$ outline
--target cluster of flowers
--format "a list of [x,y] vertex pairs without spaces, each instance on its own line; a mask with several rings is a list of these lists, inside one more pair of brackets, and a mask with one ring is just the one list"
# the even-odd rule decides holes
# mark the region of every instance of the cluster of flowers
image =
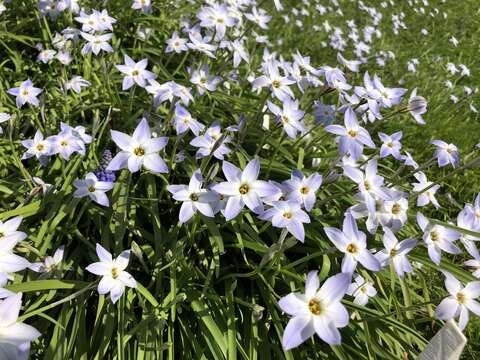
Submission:
[[[378,156],[375,151],[377,145],[368,130],[361,126],[408,112],[418,124],[425,124],[422,115],[427,112],[427,101],[413,90],[408,100],[403,99],[407,89],[386,87],[378,75],[364,74],[362,86],[348,83],[345,69],[356,73],[369,54],[369,44],[381,35],[377,28],[382,14],[362,5],[372,20],[372,27],[363,30],[363,41],[359,41],[361,31],[352,23],[349,37],[356,45],[355,60],[348,60],[338,53],[339,67],[314,67],[309,58],[296,51],[291,62],[265,48],[259,69],[250,69],[246,75],[253,91],[260,95],[266,89],[263,111],[268,123],[269,113],[290,139],[299,139],[309,136],[310,127],[305,120],[306,111],[300,110],[300,98],[308,90],[338,93],[338,106],[316,102],[313,111],[317,124],[323,124],[325,131],[336,136],[338,156],[327,181],[332,182],[342,176],[354,183],[356,204],[346,211],[342,229],[326,226],[325,233],[337,250],[343,254],[341,273],[328,278],[321,287],[316,271],[308,272],[304,294],[292,293],[278,301],[283,311],[293,317],[284,332],[283,343],[285,349],[296,347],[315,333],[328,344],[340,344],[341,338],[338,328],[348,325],[349,315],[341,301],[345,294],[353,295],[357,304],[365,305],[376,292],[372,283],[356,272],[358,264],[374,273],[392,263],[399,278],[414,270],[407,256],[416,246],[425,245],[432,261],[439,265],[442,252],[457,254],[461,250],[454,242],[460,239],[474,259],[464,263],[476,269],[475,275],[480,277],[480,256],[474,242],[480,239],[437,224],[417,212],[417,222],[424,234],[422,243],[413,237],[399,241],[396,234],[406,224],[409,205],[408,194],[388,184],[378,172],[378,159],[392,158],[413,169],[417,182],[411,184],[417,206],[441,206],[435,197],[440,185],[429,181],[410,153],[401,151],[402,132],[377,134],[381,144]],[[156,108],[169,101],[170,108],[168,124],[174,127],[177,136],[186,136],[190,131],[195,137],[188,143],[196,148],[196,159],[212,156],[221,161],[225,181],[203,178],[200,168],[193,173],[188,184],[172,184],[167,187],[174,199],[182,203],[179,213],[179,223],[186,223],[198,212],[209,218],[221,213],[227,222],[238,216],[246,206],[262,220],[284,230],[303,243],[305,237],[305,224],[311,223],[310,213],[315,206],[316,194],[324,180],[317,172],[306,174],[292,168],[290,179],[280,182],[259,179],[260,162],[254,158],[242,169],[223,159],[232,151],[228,146],[234,134],[243,130],[246,125],[243,119],[223,131],[219,122],[206,126],[192,116],[187,106],[195,100],[192,88],[171,80],[162,84],[156,81],[157,75],[148,69],[148,59],[137,61],[125,54],[123,64],[117,64],[116,69],[123,74],[122,90],[126,91],[137,85],[151,95]],[[271,17],[254,5],[247,13],[247,2],[204,5],[197,14],[198,21],[185,22],[181,33],[174,32],[164,51],[172,56],[189,51],[213,59],[222,56],[232,61],[234,69],[251,62],[242,35],[246,19],[265,30]],[[114,187],[115,171],[126,169],[133,174],[143,169],[156,173],[167,173],[170,169],[161,154],[169,141],[168,136],[157,136],[149,126],[147,118],[142,118],[131,135],[111,129],[111,138],[120,150],[116,155],[105,152],[99,169],[73,181],[75,198],[88,197],[102,206],[109,206],[107,192]],[[109,43],[116,20],[105,10],[88,13],[79,9],[76,1],[60,1],[42,1],[44,11],[50,15],[67,9],[80,15],[74,19],[82,25],[82,29],[67,28],[53,40],[60,52],[42,49],[38,59],[46,64],[56,56],[65,65],[69,64],[68,41],[79,42],[82,37],[85,42],[81,54],[115,51]],[[13,273],[27,269],[50,274],[63,261],[63,247],[40,263],[31,264],[25,259],[13,253],[15,246],[27,236],[17,230],[21,219],[15,218],[0,224],[0,251],[0,285],[4,286]],[[75,153],[85,155],[86,147],[92,140],[83,126],[72,127],[61,122],[61,133],[45,138],[39,129],[32,140],[23,140],[22,145],[27,149],[22,159],[35,157],[45,166],[49,156],[56,154],[67,160]],[[96,251],[100,261],[87,266],[87,271],[102,277],[98,285],[99,294],[110,293],[112,302],[116,303],[127,287],[136,288],[136,280],[126,270],[131,252],[125,250],[116,258],[97,243]],[[437,308],[436,315],[440,320],[459,317],[460,328],[466,327],[469,311],[480,316],[480,304],[475,300],[480,294],[480,282],[472,282],[464,286],[446,271],[446,287],[450,294]],[[211,74],[208,65],[188,68],[190,83],[199,97],[212,92],[225,80],[225,84],[238,82],[239,71],[235,70],[223,77]],[[7,91],[16,98],[16,105],[20,110],[25,104],[40,105],[37,97],[42,91],[28,80]],[[435,139],[437,165],[459,167],[460,159],[456,146]],[[474,205],[467,204],[458,217],[458,227],[479,232],[480,196]],[[358,228],[357,219],[364,219],[370,235],[382,227],[384,249],[377,251],[367,248],[367,235]],[[39,333],[23,325],[22,336],[10,342],[20,351],[25,351]],[[342,51],[347,47],[341,32],[334,28],[329,39],[332,48]],[[92,84],[76,75],[64,87],[78,93]],[[20,306],[22,295],[8,294],[0,307]],[[150,1],[140,0],[131,6],[147,14],[151,9]],[[8,326],[17,326],[16,315],[0,321]],[[394,20],[394,28],[403,28],[402,15]],[[257,43],[268,43],[267,39],[253,31]],[[1,112],[0,122],[8,121],[11,115]],[[393,56],[379,53],[378,63]],[[343,115],[343,125],[333,123]],[[182,154],[177,154],[176,161],[182,161]],[[276,0],[275,5],[280,10],[281,4]],[[325,30],[331,25],[324,23]]]
[[83,156],[86,154],[86,144],[89,144],[92,140],[91,136],[85,133],[85,128],[82,126],[78,126],[73,128],[64,123],[61,123],[61,130],[57,135],[53,135],[45,138],[39,129],[37,131],[33,139],[22,141],[22,145],[27,149],[21,159],[27,159],[35,156],[43,166],[48,163],[48,157],[59,153],[64,160],[69,160],[73,153],[78,153]]
[[[60,246],[55,252],[53,256],[48,256],[41,262],[30,263],[27,259],[13,253],[14,249],[23,239],[27,238],[27,234],[18,230],[22,220],[22,217],[16,217],[4,222],[0,221],[0,300],[0,326],[2,330],[0,334],[0,341],[2,345],[2,354],[9,359],[27,359],[30,347],[30,343],[41,335],[34,327],[18,321],[19,312],[21,307],[22,294],[12,292],[3,288],[9,280],[13,280],[13,274],[27,268],[40,274],[40,279],[49,277],[62,272],[64,257],[64,247]],[[136,287],[136,282],[128,272],[124,271],[128,264],[130,251],[124,251],[114,260],[111,254],[97,243],[97,254],[100,261],[89,265],[86,270],[102,277],[98,286],[99,293],[103,294],[110,293],[114,304],[124,292],[125,287]]]

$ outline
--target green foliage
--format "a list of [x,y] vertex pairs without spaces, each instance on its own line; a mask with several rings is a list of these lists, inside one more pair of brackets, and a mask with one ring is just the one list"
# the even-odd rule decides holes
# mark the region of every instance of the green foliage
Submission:
[[[32,359],[342,359],[414,359],[443,323],[433,318],[434,307],[446,293],[438,269],[446,269],[463,281],[472,281],[472,276],[460,267],[465,255],[444,256],[440,268],[432,264],[424,247],[415,249],[410,258],[417,263],[415,274],[406,276],[403,284],[388,268],[374,275],[362,270],[361,275],[374,282],[379,294],[366,306],[355,305],[348,296],[343,302],[354,317],[342,332],[343,345],[330,347],[315,336],[293,352],[282,351],[281,340],[288,318],[277,305],[279,298],[292,291],[302,291],[306,272],[319,269],[321,281],[340,271],[341,257],[323,232],[323,226],[340,226],[345,210],[354,203],[352,185],[346,181],[328,182],[321,187],[303,245],[288,235],[281,240],[281,231],[245,212],[231,222],[197,216],[185,225],[178,225],[178,205],[166,190],[166,185],[187,183],[194,169],[212,167],[210,179],[220,179],[218,160],[210,158],[199,165],[187,137],[174,138],[174,130],[159,125],[172,111],[166,104],[156,109],[143,89],[121,92],[122,75],[112,67],[123,62],[123,52],[137,59],[146,57],[161,83],[171,80],[188,86],[187,65],[194,65],[194,55],[165,55],[165,42],[179,26],[179,19],[193,15],[198,7],[182,2],[155,1],[153,14],[143,16],[130,8],[130,1],[109,1],[105,6],[117,20],[112,45],[118,51],[97,57],[80,55],[80,47],[73,50],[74,61],[69,67],[36,62],[35,43],[50,44],[55,32],[76,24],[69,15],[61,15],[55,22],[40,16],[34,0],[22,0],[0,16],[0,109],[15,114],[0,138],[0,220],[23,216],[22,230],[29,236],[17,249],[33,263],[65,244],[68,267],[59,279],[41,280],[31,271],[18,275],[8,289],[25,293],[21,320],[34,326],[43,334],[32,346]],[[397,57],[383,68],[372,66],[367,71],[381,75],[385,83],[392,86],[402,77],[406,88],[415,88],[430,101],[426,127],[420,128],[404,113],[375,128],[387,133],[404,130],[404,147],[425,164],[434,152],[428,140],[440,138],[458,145],[466,163],[479,154],[472,153],[480,127],[477,116],[468,110],[465,100],[453,106],[443,83],[447,72],[436,62],[436,56],[467,64],[474,75],[480,72],[477,51],[478,26],[474,16],[475,2],[438,3],[440,10],[448,12],[448,19],[421,17],[405,2],[398,2],[394,13],[405,12],[410,28],[397,37],[391,33],[391,24],[382,25],[381,49],[394,51]],[[247,119],[247,126],[236,138],[229,160],[242,166],[256,155],[261,163],[261,178],[282,181],[290,177],[291,169],[296,167],[308,173],[330,174],[337,155],[333,139],[318,126],[298,141],[287,140],[278,127],[266,131],[260,127],[265,96],[252,93],[247,78],[240,78],[238,85],[199,97],[188,109],[206,125],[218,120],[224,126],[233,125],[242,113]],[[164,156],[171,170],[166,176],[145,172],[132,175],[125,170],[118,174],[108,208],[103,208],[84,199],[74,199],[72,181],[97,168],[102,150],[112,146],[108,129],[130,132],[144,112],[171,138]],[[21,139],[31,138],[38,128],[48,135],[58,132],[60,122],[85,125],[94,137],[85,157],[75,156],[68,162],[56,157],[44,168],[35,160],[21,161]],[[123,249],[135,248],[128,270],[138,280],[137,290],[128,289],[116,305],[96,292],[96,278],[83,270],[96,259],[95,248],[97,241],[116,255]],[[273,49],[288,55],[298,48],[302,54],[311,55],[314,65],[335,64],[336,51],[320,46],[326,35],[311,28],[329,17],[316,14],[312,3],[310,17],[303,18],[305,30],[301,34],[293,23],[285,24],[279,15],[272,20],[268,33],[271,38],[282,36],[284,42]],[[476,168],[455,174],[431,166],[425,170],[429,179],[443,179],[439,199],[443,208],[424,212],[427,217],[444,222],[452,221],[465,202],[472,202],[479,189]],[[42,108],[16,110],[13,97],[5,91],[29,77],[45,91]],[[407,169],[396,171],[397,164],[385,160],[380,170],[389,183],[404,187],[414,179]],[[479,320],[472,319],[465,334],[469,337],[465,358],[480,356]],[[75,75],[80,75],[93,84],[79,95],[65,92],[61,85]],[[413,220],[398,233],[401,239],[422,234],[415,224],[415,199],[411,198],[409,214]],[[250,69],[257,69],[261,61],[260,45],[250,38],[247,43],[252,57]],[[229,59],[205,60],[214,74],[232,68]],[[35,175],[54,185],[55,190],[43,197],[31,179]],[[302,110],[321,97],[318,89],[308,89],[301,99]],[[362,23],[362,14],[342,1],[345,17]],[[416,56],[421,61],[416,74],[406,72],[406,61]],[[135,32],[144,26],[153,29],[146,41],[140,41]],[[451,34],[463,41],[460,49],[445,46]],[[383,248],[380,236],[369,236],[369,248]],[[186,159],[181,163],[173,162],[179,150],[186,150]],[[454,83],[475,86],[470,78],[457,78]],[[328,94],[320,98],[327,104],[337,95]],[[361,75],[351,75],[351,83],[361,83]],[[431,35],[424,37],[418,31],[428,26]],[[83,6],[101,7],[98,2],[84,1]],[[273,4],[262,2],[262,6],[273,14]],[[289,6],[301,6],[294,0]],[[380,1],[368,1],[378,7]]]

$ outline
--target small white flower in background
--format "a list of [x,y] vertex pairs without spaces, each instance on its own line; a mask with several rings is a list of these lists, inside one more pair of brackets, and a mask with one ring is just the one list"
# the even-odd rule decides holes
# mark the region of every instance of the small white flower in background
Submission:
[[476,246],[474,244],[469,251],[469,252],[473,257],[473,259],[468,260],[464,262],[464,265],[472,268],[473,271],[472,275],[477,278],[480,278],[480,254]]
[[173,81],[170,81],[160,85],[157,81],[149,79],[149,85],[145,87],[148,93],[152,94],[154,97],[154,106],[156,107],[160,106],[163,102],[167,101],[173,102],[175,97],[178,97],[182,103],[187,107],[192,100],[193,102],[193,97],[191,94],[191,89],[184,86],[178,84]]
[[399,193],[392,191],[390,195],[394,200],[385,200],[382,205],[381,209],[381,213],[379,219],[383,227],[387,227],[396,232],[400,230],[403,225],[407,222],[408,218],[407,214],[408,208],[408,201],[405,197],[404,198],[405,194]]
[[402,130],[391,135],[388,135],[381,132],[377,133],[379,137],[383,143],[380,150],[380,158],[384,158],[390,155],[394,157],[397,160],[401,160],[402,157],[399,150],[403,147],[400,141],[403,135]]
[[[217,136],[213,136],[209,133],[212,128],[216,127],[220,128],[218,124],[212,124],[212,126],[202,135],[196,137],[190,141],[190,144],[198,149],[196,153],[196,159],[199,159],[211,155],[220,160],[224,160],[224,155],[229,154],[230,150],[225,144],[230,141],[230,137],[226,136],[223,141],[219,144],[216,142],[219,141],[222,135],[220,132]],[[217,143],[217,147],[215,146]]]
[[136,62],[129,57],[126,53],[124,56],[125,65],[115,65],[116,68],[122,73],[126,75],[123,80],[122,86],[122,90],[127,90],[131,87],[136,83],[139,87],[145,88],[146,84],[146,80],[152,80],[156,78],[155,74],[145,69],[148,65],[148,59],[143,59],[138,62]]
[[22,257],[13,253],[13,250],[18,243],[28,237],[25,233],[17,230],[22,220],[22,217],[16,217],[5,222],[0,221],[0,287],[4,286],[8,280],[13,280],[13,275],[10,274],[26,269],[30,264],[30,262]]
[[370,297],[374,297],[377,293],[377,291],[373,285],[373,283],[364,279],[361,275],[355,273],[354,277],[354,281],[347,287],[346,294],[354,297],[354,303],[360,305],[365,306],[368,302]]
[[100,31],[100,23],[98,15],[99,14],[94,11],[92,13],[88,14],[81,10],[79,16],[75,17],[76,21],[82,24],[82,30],[83,32],[87,32]]
[[113,27],[112,25],[116,23],[116,19],[110,16],[109,17],[108,10],[104,9],[100,12],[94,9],[94,13],[96,13],[97,18],[99,22],[100,31],[105,31],[110,30],[108,31],[113,31]]
[[79,13],[80,9],[80,7],[78,3],[79,0],[60,0],[59,2],[58,0],[56,7],[57,11],[62,12],[67,10],[74,14],[75,14]]
[[125,134],[115,130],[111,130],[112,139],[121,150],[110,162],[107,168],[108,171],[115,171],[127,167],[132,174],[139,171],[142,166],[151,171],[161,173],[168,173],[168,168],[165,162],[157,153],[165,147],[168,141],[168,137],[160,137],[152,138],[151,131],[147,121],[144,117],[137,126],[132,136]]
[[129,272],[124,271],[127,267],[129,262],[130,250],[123,251],[117,258],[113,259],[111,254],[99,244],[97,243],[96,248],[96,252],[100,262],[93,263],[86,267],[86,270],[94,274],[102,277],[98,285],[98,292],[102,295],[110,293],[111,299],[115,304],[125,291],[125,287],[136,288],[136,281]]
[[446,80],[445,79],[444,84],[447,88],[451,89],[453,88],[453,84],[450,80]]
[[51,189],[52,189],[53,185],[48,183],[45,183],[41,178],[37,177],[32,177],[32,182],[40,188],[41,188],[43,195],[44,195],[48,194]]
[[293,170],[291,175],[291,179],[283,182],[283,185],[288,189],[287,200],[294,200],[302,204],[307,212],[312,210],[316,200],[316,192],[319,188],[322,182],[323,177],[316,172],[307,177],[303,175],[300,171],[295,169]]
[[413,169],[418,169],[419,167],[418,163],[414,160],[413,156],[407,151],[406,150],[404,156],[403,154],[402,160],[403,160],[405,165],[408,166],[415,168]]
[[345,216],[343,224],[343,231],[336,228],[330,227],[324,228],[326,235],[335,246],[339,250],[345,254],[341,264],[342,272],[352,274],[355,270],[359,261],[365,268],[374,271],[379,271],[381,268],[380,262],[376,259],[366,247],[366,236],[364,232],[359,231],[355,220],[349,211]]
[[54,58],[56,54],[56,50],[46,49],[40,52],[37,57],[37,60],[42,62],[42,63],[46,64]]
[[148,14],[151,10],[151,0],[133,0],[133,2],[131,8],[137,10],[141,10],[144,14]]
[[183,38],[179,37],[177,32],[175,31],[170,39],[167,40],[167,46],[165,50],[166,53],[172,53],[170,52],[180,53],[184,51],[188,51],[187,42],[189,41],[185,38]]
[[281,75],[279,69],[279,63],[275,61],[271,61],[264,65],[263,69],[264,75],[259,76],[254,80],[251,83],[253,90],[260,89],[264,87],[268,87],[274,97],[278,98],[281,102],[294,98],[294,92],[288,87],[296,82],[292,79],[290,77]]
[[351,179],[353,181],[358,184],[358,188],[362,197],[363,197],[370,213],[375,213],[376,202],[378,198],[385,200],[389,198],[384,189],[384,178],[377,174],[378,163],[376,159],[372,159],[366,164],[364,172],[357,168],[349,166],[344,166],[344,175]]
[[94,55],[98,55],[101,50],[108,52],[113,52],[114,50],[108,42],[112,37],[113,33],[109,33],[100,35],[94,35],[83,32],[82,31],[81,35],[87,42],[83,47],[80,54],[85,55],[92,51]]
[[301,120],[303,119],[305,113],[298,108],[300,102],[289,99],[286,99],[283,103],[283,107],[281,108],[273,103],[269,101],[267,102],[268,108],[276,117],[278,122],[282,124],[283,128],[286,133],[290,138],[295,139],[298,133],[304,134],[305,130],[304,126]]
[[237,39],[229,43],[229,47],[232,49],[233,53],[233,62],[234,68],[237,68],[242,60],[243,60],[248,64],[250,61],[249,55],[244,47],[243,42]]
[[107,196],[105,193],[113,188],[114,184],[113,182],[98,181],[98,178],[92,173],[88,173],[84,180],[77,179],[73,181],[73,184],[76,189],[74,193],[74,197],[81,198],[87,196],[93,201],[103,206],[109,206],[109,201]]
[[25,233],[17,230],[20,225],[22,220],[22,216],[18,216],[4,222],[0,220],[0,242],[5,241],[11,241],[17,243],[25,239],[27,236]]
[[349,69],[350,71],[355,72],[359,72],[359,66],[361,65],[361,61],[355,60],[348,60],[343,57],[341,53],[337,53],[337,61]]
[[189,185],[168,185],[167,190],[172,194],[174,199],[182,202],[179,214],[179,219],[180,223],[185,223],[193,217],[197,210],[204,215],[208,217],[214,217],[214,213],[212,208],[213,203],[217,201],[219,197],[217,194],[206,189],[202,188],[203,179],[199,169],[195,171],[190,180]]
[[418,212],[417,215],[417,223],[424,233],[423,238],[424,241],[427,246],[430,259],[437,265],[439,265],[441,260],[441,254],[442,250],[451,254],[460,254],[461,250],[453,243],[461,236],[458,232],[440,225],[431,224],[428,220],[422,213]]
[[454,47],[457,47],[459,42],[454,36],[451,36],[449,40],[449,42],[451,42]]
[[193,134],[197,136],[204,130],[205,126],[191,116],[190,112],[186,108],[182,107],[178,101],[175,105],[175,114],[173,118],[171,123],[175,126],[177,135],[185,133],[189,128]]
[[370,136],[367,130],[359,126],[355,113],[351,107],[348,107],[344,116],[344,126],[338,125],[329,125],[325,127],[325,131],[333,134],[338,135],[339,146],[338,149],[340,155],[349,154],[356,160],[362,155],[364,146],[374,149],[375,145]]
[[216,91],[217,86],[222,80],[222,78],[218,76],[214,76],[209,74],[209,69],[207,65],[206,65],[201,68],[196,70],[188,70],[191,74],[190,82],[195,85],[196,85],[198,93],[201,95],[205,94],[205,92],[209,91],[211,92]]
[[338,329],[347,326],[349,321],[349,314],[341,301],[345,294],[350,282],[350,275],[342,273],[335,275],[327,279],[321,287],[317,273],[317,271],[310,271],[307,275],[304,294],[298,293],[292,293],[280,299],[278,304],[283,311],[292,317],[289,321],[284,331],[282,342],[283,348],[287,350],[293,349],[301,344],[316,333],[325,342],[332,345],[337,345],[341,343],[341,336]]
[[258,180],[260,169],[260,162],[256,159],[250,161],[242,171],[234,165],[227,161],[223,161],[222,169],[227,181],[219,183],[211,187],[218,193],[228,197],[224,214],[227,221],[236,217],[246,205],[252,211],[259,214],[263,213],[264,208],[262,198],[272,196],[279,192],[279,189],[274,185],[266,181]]
[[197,15],[200,20],[200,27],[214,28],[215,32],[215,40],[219,40],[223,39],[226,33],[228,27],[233,27],[237,23],[237,19],[231,16],[231,13],[229,9],[226,4],[219,4],[215,3],[210,6],[205,6],[201,8]]
[[434,155],[437,159],[439,168],[450,164],[455,168],[458,167],[460,163],[458,150],[456,146],[451,143],[449,144],[441,140],[433,140],[431,143],[437,147],[436,151],[435,151]]
[[[435,199],[435,194],[441,186],[439,185],[434,185],[426,191],[420,194],[417,199],[417,206],[420,207],[428,205],[431,202],[437,209],[441,207],[436,198]],[[432,182],[428,181],[426,176],[423,172],[419,171],[414,174],[415,178],[417,179],[418,183],[413,183],[413,192],[420,192],[424,189],[434,184]]]
[[468,282],[465,287],[453,275],[446,271],[441,271],[445,276],[445,286],[450,295],[441,301],[441,302],[437,307],[435,313],[435,318],[443,320],[447,320],[459,317],[458,324],[461,330],[465,329],[469,319],[469,312],[473,312],[475,315],[480,316],[480,303],[474,300],[480,296],[480,281]]
[[21,159],[23,160],[35,156],[39,160],[42,165],[46,165],[48,161],[47,157],[52,155],[53,151],[51,143],[46,139],[44,139],[43,135],[40,130],[37,130],[33,139],[34,140],[24,140],[20,142],[27,150],[23,155]]
[[382,266],[388,266],[391,262],[395,271],[400,278],[403,278],[405,273],[412,272],[412,267],[406,255],[417,245],[417,240],[413,238],[406,239],[399,242],[393,232],[388,228],[384,228],[383,243],[385,248],[374,255],[380,262]]
[[37,262],[33,263],[28,267],[33,271],[43,273],[52,273],[59,268],[64,256],[64,247],[62,244],[55,252],[53,256],[48,256],[41,262]]
[[301,209],[301,203],[294,200],[288,201],[272,201],[272,208],[268,209],[258,216],[263,220],[270,220],[273,226],[279,228],[286,228],[290,234],[292,234],[298,241],[304,242],[305,234],[303,223],[310,223],[310,219],[307,213]]
[[90,82],[84,79],[80,76],[76,76],[72,78],[72,79],[65,83],[65,89],[74,91],[75,93],[80,94],[83,87],[88,87],[92,84]]
[[[474,232],[480,232],[480,209],[479,205],[480,196],[477,196],[476,200],[474,205],[470,204],[466,204],[464,208],[457,216],[457,226],[464,229]],[[477,236],[476,236],[464,232],[460,233],[460,240],[469,254],[475,258],[479,257],[477,248],[475,243],[480,241],[480,238]]]
[[456,64],[451,63],[447,63],[447,71],[448,71],[452,74],[450,75],[454,75],[458,72],[459,72],[458,68],[454,65]]
[[27,360],[29,356],[30,343],[40,337],[41,333],[33,327],[27,324],[18,321],[19,314],[21,307],[22,292],[6,297],[4,300],[0,301],[0,351],[2,359],[9,360]]
[[34,106],[38,106],[40,101],[36,98],[42,91],[42,89],[34,87],[32,82],[29,78],[26,81],[22,82],[20,86],[16,88],[12,88],[7,91],[10,95],[16,96],[16,104],[17,108],[21,108],[26,102]]
[[70,132],[75,137],[84,144],[88,144],[92,142],[92,136],[86,134],[86,128],[83,126],[79,125],[75,127],[71,127],[71,126],[65,123],[61,122],[60,125],[62,131]]
[[[9,121],[11,119],[11,115],[7,113],[1,112],[0,113],[0,124]],[[0,134],[3,134],[3,130],[0,126]]]
[[463,64],[460,64],[459,66],[461,69],[461,75],[464,76],[468,76],[466,77],[470,76],[470,71],[468,67]]
[[73,58],[69,51],[59,51],[56,56],[56,59],[61,63],[64,65],[69,65],[73,60]]
[[265,30],[268,29],[267,23],[270,21],[272,17],[266,14],[265,10],[261,9],[256,10],[258,9],[254,5],[251,9],[252,13],[244,13],[244,16],[249,20],[255,23],[261,28]]
[[206,36],[202,38],[201,35],[193,35],[191,32],[189,35],[190,42],[186,44],[190,49],[198,51],[206,55],[211,58],[215,59],[216,57],[213,52],[217,50],[217,45],[213,45],[208,42],[212,41],[210,36]]
[[62,130],[58,135],[54,135],[47,138],[51,145],[52,154],[60,154],[61,157],[68,161],[73,153],[77,152],[83,156],[85,155],[85,147],[83,141],[74,135],[70,129]]

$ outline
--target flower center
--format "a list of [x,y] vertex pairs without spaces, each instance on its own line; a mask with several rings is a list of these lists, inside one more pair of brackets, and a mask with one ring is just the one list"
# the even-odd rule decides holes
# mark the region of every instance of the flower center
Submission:
[[397,255],[397,250],[393,248],[394,249],[391,249],[390,253],[390,257],[393,257]]
[[142,147],[138,147],[134,149],[134,154],[137,156],[143,156],[145,155],[145,151]]
[[430,237],[432,241],[437,241],[439,238],[439,234],[435,231],[431,231],[430,233]]
[[36,147],[37,151],[41,152],[42,151],[44,150],[44,145],[40,143],[41,144],[37,144]]
[[111,274],[113,279],[117,279],[119,275],[119,270],[118,272],[117,268],[113,267],[111,271]]
[[391,210],[392,214],[397,215],[400,213],[401,209],[401,208],[400,204],[396,203],[394,204],[393,205]]
[[283,217],[287,219],[291,219],[292,217],[292,216],[291,212],[286,211],[286,212],[283,213]]
[[393,148],[394,146],[393,142],[389,142],[388,144],[387,142],[387,146],[390,148]]
[[88,187],[88,191],[91,193],[95,192],[96,190],[94,186],[92,185]]
[[366,286],[362,286],[360,289],[360,290],[362,293],[366,293],[367,291],[367,287]]
[[300,188],[300,193],[303,194],[308,194],[309,192],[309,188],[305,186],[304,186]]
[[138,76],[139,75],[139,71],[137,70],[133,70],[132,72],[132,76]]
[[464,304],[466,300],[466,296],[463,293],[459,292],[458,294],[457,292],[456,298],[457,296],[457,300],[459,304]]
[[24,96],[28,96],[29,94],[29,93],[28,89],[24,89],[22,92],[23,97]]
[[316,299],[311,299],[308,304],[308,307],[311,313],[315,315],[320,315],[320,314],[322,311],[322,307],[320,301]]
[[289,119],[287,116],[282,116],[281,118],[283,123],[288,124],[290,120]]
[[348,135],[353,138],[357,136],[358,135],[358,131],[352,129],[348,131]]
[[446,151],[449,155],[451,155],[453,151],[451,148],[447,148]]
[[351,254],[356,254],[358,250],[356,246],[352,243],[351,243],[347,246],[346,251]]
[[248,184],[242,184],[239,188],[239,193],[243,195],[248,193],[249,189],[249,188]]
[[195,193],[191,193],[189,197],[191,201],[198,201],[199,198],[197,194]]
[[275,88],[280,88],[281,84],[279,80],[274,80],[272,83],[272,87]]
[[62,147],[66,147],[68,144],[68,142],[64,140],[63,139],[60,143],[60,144]]
[[368,181],[364,181],[364,187],[366,191],[369,191],[371,187],[370,186],[369,182]]

